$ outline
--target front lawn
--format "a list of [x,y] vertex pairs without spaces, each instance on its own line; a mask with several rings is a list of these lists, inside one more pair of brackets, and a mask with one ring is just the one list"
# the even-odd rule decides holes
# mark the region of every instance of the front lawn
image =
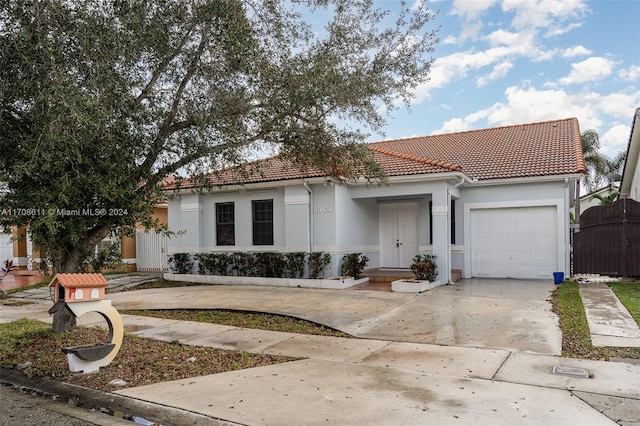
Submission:
[[266,313],[213,309],[211,310],[122,310],[121,314],[146,316],[185,321],[191,321],[227,325],[236,327],[302,334],[327,336],[351,338],[353,336],[320,324],[288,316]]
[[636,321],[640,324],[640,282],[635,282],[631,283],[610,283],[608,284]]
[[[35,320],[23,319],[17,321],[0,325],[0,367],[22,371],[29,377],[40,377],[69,383],[107,392],[124,388],[242,369],[287,362],[295,359],[290,357],[224,350],[164,342],[125,334],[121,348],[113,362],[93,374],[73,373],[69,371],[67,359],[60,348],[106,341],[106,330],[94,327],[79,327],[72,332],[53,333],[51,325]],[[109,384],[113,379],[123,379],[127,385],[117,387]]]

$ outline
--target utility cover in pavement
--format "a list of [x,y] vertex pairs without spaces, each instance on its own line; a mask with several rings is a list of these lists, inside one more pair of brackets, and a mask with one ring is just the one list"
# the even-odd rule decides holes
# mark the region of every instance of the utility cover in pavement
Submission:
[[562,375],[581,378],[589,378],[589,372],[587,369],[581,368],[561,366],[553,366],[552,373],[558,375]]

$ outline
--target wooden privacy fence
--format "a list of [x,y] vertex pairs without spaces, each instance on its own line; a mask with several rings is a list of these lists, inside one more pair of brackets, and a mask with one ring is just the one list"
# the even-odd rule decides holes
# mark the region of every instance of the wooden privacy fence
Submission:
[[589,208],[580,217],[580,231],[574,234],[573,265],[575,274],[596,274],[627,277],[640,277],[640,203],[631,199],[621,199],[611,204]]

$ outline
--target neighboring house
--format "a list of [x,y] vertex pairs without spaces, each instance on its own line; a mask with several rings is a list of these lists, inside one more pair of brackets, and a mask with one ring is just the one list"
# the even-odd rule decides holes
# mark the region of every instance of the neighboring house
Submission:
[[640,173],[638,169],[640,152],[640,107],[635,112],[633,118],[622,179],[619,189],[620,194],[616,202],[606,206],[596,207],[589,209],[582,208],[582,214],[580,220],[580,231],[574,235],[574,273],[599,274],[626,277],[640,277]]
[[452,269],[461,269],[464,278],[477,277],[552,279],[552,272],[570,272],[570,242],[569,213],[574,201],[575,186],[585,172],[578,121],[572,118],[543,122],[372,143],[367,145],[389,176],[388,185],[370,188],[363,182],[338,183],[314,171],[302,173],[292,164],[275,157],[247,165],[248,174],[243,185],[238,185],[238,175],[229,170],[210,176],[217,189],[202,194],[196,193],[183,182],[179,196],[169,200],[168,221],[171,231],[182,233],[169,239],[169,254],[244,251],[323,251],[332,255],[331,275],[339,275],[342,255],[358,251],[370,258],[368,267],[408,268],[416,254],[436,254],[440,281],[449,282]]
[[620,191],[621,197],[627,197],[640,202],[640,107],[635,112],[633,119],[630,136],[628,144],[625,164],[622,179],[620,186]]
[[617,188],[611,186],[607,186],[580,197],[580,206],[581,214],[585,212],[588,208],[602,205],[602,202],[595,196],[607,197],[614,192],[617,194],[618,192]]
[[[146,231],[139,226],[134,237],[112,235],[105,238],[95,247],[96,253],[106,249],[112,244],[119,241],[122,260],[126,272],[147,271],[167,271],[167,265],[167,236],[153,231]],[[21,228],[10,234],[0,233],[0,263],[7,259],[12,259],[18,270],[28,270],[37,269],[42,260],[40,252],[33,245],[25,227]],[[155,206],[152,215],[154,219],[158,219],[160,224],[167,224],[167,204],[160,204]],[[13,234],[22,236],[13,240]]]

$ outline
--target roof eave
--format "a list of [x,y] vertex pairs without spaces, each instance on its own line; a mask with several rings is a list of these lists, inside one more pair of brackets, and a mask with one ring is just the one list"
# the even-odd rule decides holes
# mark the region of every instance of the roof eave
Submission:
[[622,177],[622,180],[620,184],[620,194],[629,194],[635,173],[638,167],[638,161],[640,154],[640,108],[636,109],[632,125],[627,150],[625,164]]
[[489,179],[478,180],[474,179],[472,181],[474,185],[483,186],[513,184],[526,183],[541,182],[562,181],[565,179],[573,179],[578,180],[583,177],[583,173],[572,173],[568,174],[545,175],[535,176],[529,176],[509,178]]

